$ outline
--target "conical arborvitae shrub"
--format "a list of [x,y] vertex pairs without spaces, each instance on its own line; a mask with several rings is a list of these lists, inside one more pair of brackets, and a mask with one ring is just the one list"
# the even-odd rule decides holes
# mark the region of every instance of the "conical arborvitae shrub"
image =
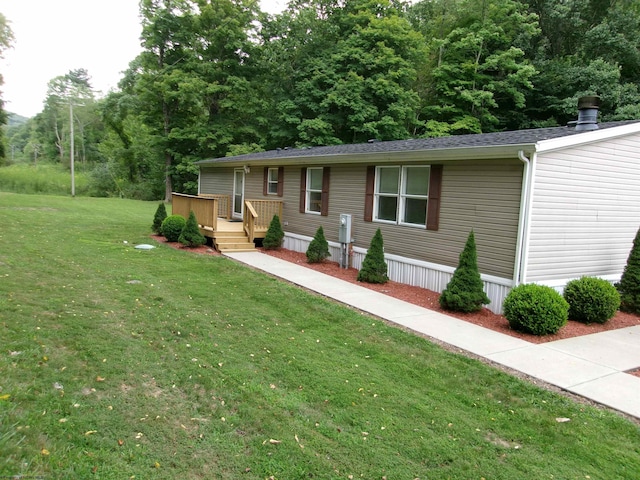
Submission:
[[481,279],[477,264],[477,254],[474,234],[472,230],[469,235],[465,246],[459,257],[459,263],[451,279],[439,298],[439,303],[443,309],[462,312],[472,312],[480,310],[483,304],[489,304],[490,300],[485,293],[483,289],[483,283]]
[[167,216],[166,208],[164,203],[160,203],[155,213],[153,222],[152,227],[152,231],[157,234],[161,234],[161,229],[162,223]]
[[627,312],[636,313],[640,313],[640,230],[638,230],[633,243],[633,246],[627,260],[620,282],[615,285],[619,292],[621,302],[620,309]]
[[269,226],[262,243],[263,248],[268,250],[273,249],[277,249],[281,247],[284,236],[283,230],[281,226],[280,220],[278,215],[274,215]]
[[328,243],[324,235],[322,225],[317,230],[315,235],[313,239],[310,243],[306,252],[306,255],[308,263],[317,263],[321,262],[325,259],[330,256],[329,247]]
[[206,243],[206,239],[201,233],[197,221],[196,217],[193,211],[190,211],[189,217],[179,237],[178,241],[182,244],[188,247],[197,247],[202,245]]
[[361,268],[358,273],[357,280],[372,283],[377,283],[381,284],[388,282],[387,269],[387,265],[384,258],[383,238],[379,227],[372,239]]

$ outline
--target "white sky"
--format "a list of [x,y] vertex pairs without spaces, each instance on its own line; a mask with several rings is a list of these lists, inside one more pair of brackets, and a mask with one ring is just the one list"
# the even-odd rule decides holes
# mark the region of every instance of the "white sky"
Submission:
[[[0,59],[0,71],[4,78],[4,85],[0,87],[7,111],[30,117],[40,112],[46,96],[47,84],[53,78],[66,74],[69,70],[83,68],[90,73],[93,88],[106,94],[110,89],[115,89],[124,71],[141,50],[139,39],[141,29],[138,16],[138,0],[0,0],[0,12],[9,20],[15,39],[13,48],[5,52],[4,59]],[[287,0],[261,0],[262,9],[271,13],[277,13],[286,7]]]

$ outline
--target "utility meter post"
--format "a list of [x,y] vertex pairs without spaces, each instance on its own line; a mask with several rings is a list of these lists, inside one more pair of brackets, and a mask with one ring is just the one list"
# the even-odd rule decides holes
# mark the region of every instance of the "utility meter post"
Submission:
[[340,214],[339,239],[341,250],[340,260],[340,264],[341,268],[349,268],[349,255],[350,245],[352,241],[352,216],[349,214]]

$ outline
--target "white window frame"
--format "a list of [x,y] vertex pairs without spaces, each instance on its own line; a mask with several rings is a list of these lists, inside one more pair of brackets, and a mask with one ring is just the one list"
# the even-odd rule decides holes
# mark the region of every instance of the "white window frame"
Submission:
[[[307,178],[306,177],[305,194],[305,213],[321,215],[322,211],[322,180],[324,172],[322,167],[308,167],[306,172]],[[313,171],[319,171],[321,179],[321,185],[319,190],[311,188],[311,175]],[[311,201],[311,193],[320,193],[320,204],[317,211],[310,209]]]
[[[377,166],[375,172],[373,218],[375,222],[415,227],[420,228],[426,228],[427,222],[427,215],[425,215],[424,223],[419,224],[406,222],[402,220],[405,215],[406,205],[408,199],[416,199],[425,200],[428,206],[429,192],[429,186],[427,183],[427,195],[419,195],[406,193],[408,170],[410,168],[422,168],[429,169],[429,180],[430,178],[430,166],[426,165],[407,165],[403,166],[393,165],[387,166]],[[399,173],[398,177],[398,187],[395,193],[380,192],[380,171],[383,169],[390,169],[392,168],[398,169]],[[395,220],[382,219],[378,218],[379,206],[379,201],[380,197],[392,197],[397,198],[397,207]]]
[[[270,167],[267,172],[267,195],[278,195],[278,189],[279,169]],[[272,177],[275,176],[275,178]]]

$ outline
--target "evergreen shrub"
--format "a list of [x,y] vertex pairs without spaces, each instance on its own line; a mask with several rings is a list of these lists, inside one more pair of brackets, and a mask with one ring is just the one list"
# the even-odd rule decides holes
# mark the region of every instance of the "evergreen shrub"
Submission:
[[282,241],[284,237],[284,233],[281,225],[280,220],[278,215],[274,215],[271,221],[262,243],[263,248],[268,250],[271,249],[279,249],[282,245]]
[[534,284],[523,284],[512,289],[505,299],[503,305],[504,314],[512,329],[536,335],[554,334],[567,323],[569,305],[559,293],[551,287]]
[[166,208],[164,203],[160,203],[155,213],[152,226],[152,231],[157,234],[161,234],[162,223],[167,216]]
[[627,312],[640,314],[640,230],[637,231],[632,248],[628,257],[620,282],[615,284],[621,298],[621,302],[620,309]]
[[586,323],[604,323],[614,316],[620,306],[620,295],[614,286],[606,280],[599,278],[585,276],[585,277],[568,282],[564,290],[564,297],[569,305],[569,311],[568,315],[570,319]]
[[325,259],[330,256],[329,247],[328,243],[324,235],[322,225],[317,230],[315,235],[313,239],[310,243],[306,252],[306,255],[308,263],[317,263],[321,262]]
[[182,230],[178,240],[180,243],[188,247],[197,247],[206,244],[206,238],[201,234],[195,214],[193,211],[190,211],[189,218],[188,218],[184,227]]
[[439,303],[443,309],[468,313],[480,310],[483,304],[489,304],[490,300],[484,291],[482,282],[477,263],[477,254],[474,234],[472,230],[469,235],[464,248],[459,257],[459,263],[451,279],[442,293],[439,298]]
[[161,232],[164,237],[170,242],[177,242],[183,229],[186,224],[186,220],[182,216],[178,215],[170,215],[162,222],[161,227]]
[[380,228],[378,228],[372,239],[361,268],[358,273],[357,280],[372,283],[382,284],[388,282],[387,269],[387,265],[384,258],[384,252],[383,239]]

